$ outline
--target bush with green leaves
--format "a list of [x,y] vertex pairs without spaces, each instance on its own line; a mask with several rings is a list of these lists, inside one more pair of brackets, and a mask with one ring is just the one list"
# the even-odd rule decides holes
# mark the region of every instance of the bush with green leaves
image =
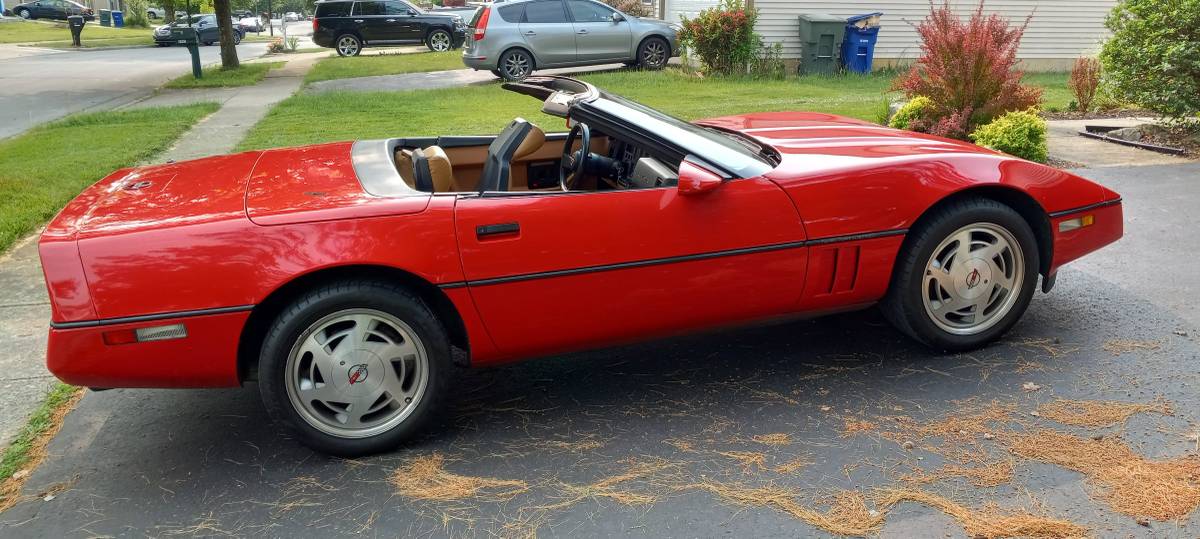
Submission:
[[601,0],[606,4],[628,15],[639,17],[648,17],[652,15],[650,8],[640,0]]
[[932,110],[933,102],[928,97],[922,96],[915,96],[902,106],[891,119],[888,123],[889,127],[900,129],[913,129],[909,126],[915,121],[928,120],[930,111]]
[[746,6],[743,0],[721,0],[717,6],[703,10],[694,18],[683,18],[678,38],[681,44],[700,61],[705,73],[711,75],[744,74],[760,52],[760,38],[754,31],[758,11]]
[[126,4],[127,9],[124,13],[124,25],[130,27],[149,27],[149,22],[147,17],[148,7],[148,0],[127,0]]
[[976,144],[1028,160],[1042,163],[1047,160],[1046,124],[1034,108],[1024,111],[1009,112],[975,130],[970,137]]
[[1106,79],[1121,96],[1143,107],[1176,119],[1196,119],[1200,112],[1200,0],[1121,0],[1108,16],[1106,24],[1113,34],[1104,44],[1100,55]]

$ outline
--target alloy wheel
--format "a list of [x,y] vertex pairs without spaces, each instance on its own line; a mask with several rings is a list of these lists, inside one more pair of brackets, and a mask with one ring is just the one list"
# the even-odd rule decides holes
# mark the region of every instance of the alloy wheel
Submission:
[[1025,271],[1023,251],[1013,235],[1006,228],[990,223],[973,223],[957,230],[942,241],[933,252],[926,265],[921,294],[926,313],[940,329],[955,335],[973,335],[985,331],[1003,319],[1016,302],[1022,289]]
[[320,431],[339,438],[366,438],[386,432],[408,419],[424,397],[429,381],[430,366],[426,349],[411,326],[390,314],[372,309],[347,309],[330,314],[310,325],[293,345],[285,367],[285,386],[292,405],[303,420]]
[[350,36],[344,36],[338,40],[337,46],[338,52],[344,56],[353,56],[357,54],[360,46],[357,40]]
[[659,67],[665,63],[666,53],[665,45],[660,41],[656,40],[652,40],[644,46],[642,54],[642,63],[649,67]]
[[437,52],[444,52],[450,50],[451,46],[451,38],[445,31],[436,31],[430,37],[430,48]]
[[531,62],[529,57],[520,51],[507,54],[503,59],[501,69],[504,75],[511,80],[520,80],[526,77],[530,73],[531,67]]
[[27,10],[19,10],[17,13],[19,17],[23,19],[28,20],[31,18],[31,13]]

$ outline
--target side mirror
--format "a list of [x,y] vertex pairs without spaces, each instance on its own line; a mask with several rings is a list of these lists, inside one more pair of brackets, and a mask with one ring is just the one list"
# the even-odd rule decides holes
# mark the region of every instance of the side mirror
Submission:
[[625,17],[620,13],[613,13],[611,17],[612,21],[612,22],[617,23],[625,20]]
[[680,165],[677,189],[681,195],[690,196],[698,195],[712,191],[721,186],[724,181],[722,177],[685,159]]

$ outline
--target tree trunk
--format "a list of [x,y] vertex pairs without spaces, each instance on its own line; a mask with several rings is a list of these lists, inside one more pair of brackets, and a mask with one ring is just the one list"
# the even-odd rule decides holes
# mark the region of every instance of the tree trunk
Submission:
[[175,18],[175,7],[174,0],[160,0],[160,4],[164,11],[164,23],[167,24],[174,22]]
[[229,0],[214,0],[214,8],[220,35],[220,46],[222,65],[223,69],[234,69],[240,66],[235,45],[234,43],[235,31],[233,27],[231,9]]

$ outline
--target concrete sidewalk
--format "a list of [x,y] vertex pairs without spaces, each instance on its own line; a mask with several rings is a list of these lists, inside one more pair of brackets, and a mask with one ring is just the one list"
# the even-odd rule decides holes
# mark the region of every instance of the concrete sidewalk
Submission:
[[1193,161],[1180,157],[1093,139],[1079,135],[1079,131],[1084,131],[1086,125],[1097,125],[1127,127],[1153,122],[1155,118],[1114,118],[1108,119],[1073,120],[1047,120],[1047,139],[1050,157],[1083,164],[1090,168],[1123,166],[1174,165],[1191,163]]

